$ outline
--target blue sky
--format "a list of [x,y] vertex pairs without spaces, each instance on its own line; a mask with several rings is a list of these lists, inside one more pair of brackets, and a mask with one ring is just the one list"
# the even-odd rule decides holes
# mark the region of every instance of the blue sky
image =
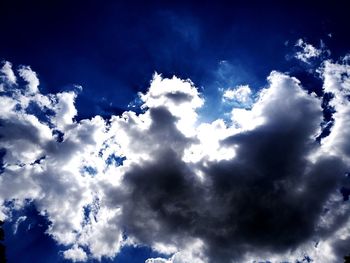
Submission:
[[[108,1],[102,5],[92,1],[61,2],[47,3],[41,1],[32,3],[18,2],[3,4],[3,35],[6,40],[1,42],[1,57],[15,64],[31,65],[40,75],[42,89],[47,92],[64,90],[68,85],[77,84],[84,86],[84,92],[77,100],[80,116],[90,116],[97,113],[109,115],[116,111],[123,111],[138,91],[145,90],[152,74],[156,71],[167,77],[174,75],[184,78],[190,78],[198,86],[208,89],[217,76],[221,61],[225,60],[232,66],[231,70],[237,72],[228,85],[247,83],[257,88],[264,84],[266,76],[272,69],[290,70],[290,63],[286,63],[285,56],[290,49],[283,44],[287,41],[291,43],[304,36],[309,42],[317,44],[322,38],[336,56],[343,55],[349,41],[343,34],[346,24],[344,10],[338,5],[320,5],[298,2],[279,4],[270,1],[266,3],[246,4],[242,1],[232,4],[221,2],[214,4],[205,3],[167,4],[160,2],[150,4]],[[333,40],[326,37],[330,32],[334,35]],[[86,107],[91,103],[94,107]]]
[[[350,182],[343,175],[349,172],[348,117],[349,76],[348,57],[350,42],[347,32],[347,10],[344,3],[306,1],[242,1],[188,2],[96,1],[4,1],[0,3],[1,25],[0,58],[1,62],[0,89],[2,104],[0,123],[1,154],[0,189],[1,214],[5,219],[4,226],[7,262],[70,262],[74,261],[132,263],[146,263],[225,262],[232,260],[239,262],[307,262],[309,256],[316,261],[323,256],[312,250],[319,243],[331,251],[323,263],[341,262],[343,256],[350,253],[350,234],[340,242],[339,235],[349,216],[348,201]],[[322,221],[338,221],[340,227],[316,225]],[[224,208],[206,211],[205,207],[220,205]],[[274,213],[280,209],[288,211],[279,217]],[[291,188],[298,192],[294,195],[289,192]],[[262,221],[255,224],[250,218]],[[305,207],[297,206],[305,201]]]

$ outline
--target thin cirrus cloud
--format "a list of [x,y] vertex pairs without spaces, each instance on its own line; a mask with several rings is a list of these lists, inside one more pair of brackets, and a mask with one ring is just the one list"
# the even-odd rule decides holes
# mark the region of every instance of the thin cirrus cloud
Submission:
[[31,67],[21,67],[15,72],[10,62],[4,62],[0,71],[1,89],[0,110],[0,147],[6,151],[0,182],[1,219],[10,220],[12,209],[20,209],[30,202],[51,222],[47,232],[53,239],[67,248],[62,254],[64,258],[77,261],[115,257],[124,246],[146,245],[169,257],[147,259],[146,263],[225,262],[250,262],[254,260],[267,260],[274,262],[302,260],[306,256],[317,262],[339,262],[349,251],[350,235],[349,206],[339,189],[349,189],[348,165],[350,156],[349,124],[350,67],[345,60],[334,62],[326,60],[318,70],[323,81],[323,92],[333,94],[330,104],[334,109],[334,124],[329,135],[318,141],[323,119],[322,98],[307,92],[299,80],[284,73],[273,71],[267,78],[268,86],[253,95],[248,86],[241,86],[223,93],[223,100],[233,99],[250,104],[248,108],[233,107],[230,113],[232,123],[219,119],[209,123],[199,122],[198,109],[206,103],[203,96],[190,80],[183,80],[176,77],[169,79],[155,73],[147,92],[138,94],[142,105],[139,113],[128,111],[107,120],[99,116],[76,121],[75,91],[67,91],[54,94],[42,94],[39,89],[39,79]]

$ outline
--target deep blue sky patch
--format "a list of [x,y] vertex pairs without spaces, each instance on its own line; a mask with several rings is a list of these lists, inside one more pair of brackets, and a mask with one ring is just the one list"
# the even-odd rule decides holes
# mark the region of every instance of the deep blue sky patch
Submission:
[[[77,98],[80,118],[101,114],[107,116],[122,112],[133,99],[137,91],[143,91],[147,87],[150,77],[156,71],[167,77],[174,75],[184,78],[190,78],[199,87],[204,87],[207,94],[215,93],[214,81],[220,78],[220,71],[230,76],[223,85],[227,87],[239,84],[248,84],[255,88],[260,88],[264,83],[266,75],[273,69],[286,70],[291,68],[284,55],[290,50],[286,43],[293,45],[297,38],[306,37],[309,42],[316,44],[322,39],[327,43],[335,57],[343,55],[350,42],[346,36],[346,9],[341,4],[319,3],[292,1],[273,1],[250,3],[239,1],[232,3],[187,2],[174,4],[162,2],[106,1],[102,3],[91,1],[3,1],[1,5],[2,29],[2,40],[0,46],[0,58],[8,60],[15,64],[29,64],[40,74],[41,88],[47,92],[55,92],[67,89],[69,85],[78,84],[83,86],[84,92]],[[226,69],[221,66],[221,61],[227,61],[228,65]]]

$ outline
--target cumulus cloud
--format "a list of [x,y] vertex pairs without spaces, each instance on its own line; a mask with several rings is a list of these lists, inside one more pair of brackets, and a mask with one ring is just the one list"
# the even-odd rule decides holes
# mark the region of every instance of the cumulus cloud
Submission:
[[[41,214],[47,216],[50,223],[47,233],[68,249],[61,254],[72,261],[85,261],[90,258],[100,259],[104,257],[112,258],[126,245],[147,245],[169,257],[148,259],[146,263],[229,262],[246,262],[268,260],[274,262],[302,260],[306,255],[318,262],[339,262],[349,246],[349,204],[341,194],[340,189],[349,189],[349,178],[344,176],[349,170],[349,117],[350,67],[344,62],[336,63],[327,60],[319,70],[323,80],[323,92],[334,94],[330,104],[335,108],[334,124],[329,135],[320,142],[316,140],[323,120],[322,98],[307,92],[298,79],[275,70],[267,77],[268,85],[256,94],[253,100],[249,86],[240,86],[224,93],[224,98],[250,104],[247,108],[232,108],[232,125],[219,118],[211,123],[200,123],[197,112],[205,101],[191,81],[177,78],[166,79],[155,73],[147,92],[138,94],[142,104],[140,113],[129,111],[106,120],[99,116],[78,121],[73,118],[78,114],[74,104],[77,94],[71,90],[55,94],[42,94],[39,89],[39,80],[30,67],[21,67],[17,73],[13,71],[10,62],[5,62],[1,70],[0,117],[0,147],[6,151],[0,176],[0,219],[10,219],[11,215],[7,202],[11,201],[18,210],[30,200]],[[26,83],[25,87],[18,87],[17,78],[22,78]],[[35,106],[40,110],[30,111]]]
[[27,88],[26,92],[29,94],[34,94],[38,92],[39,80],[37,77],[37,74],[28,66],[21,66],[18,71],[19,75],[23,78],[23,80],[27,82]]
[[249,86],[247,85],[241,85],[233,89],[228,89],[224,91],[223,96],[223,101],[231,101],[235,102],[239,105],[241,105],[244,107],[249,107],[252,103],[253,102],[252,97],[252,92]]
[[10,62],[6,61],[1,64],[3,64],[0,70],[1,87],[0,91],[4,91],[4,85],[8,84],[11,85],[16,84],[17,79],[12,69],[12,65]]
[[64,258],[72,260],[74,262],[85,261],[87,260],[87,256],[83,249],[80,248],[76,246],[74,246],[74,247],[67,250],[63,252]]

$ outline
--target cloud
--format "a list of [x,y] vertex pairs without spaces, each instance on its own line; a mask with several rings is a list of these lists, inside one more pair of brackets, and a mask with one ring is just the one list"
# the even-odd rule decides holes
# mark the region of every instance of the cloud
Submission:
[[[10,219],[11,213],[5,202],[11,201],[18,210],[29,201],[34,203],[39,212],[47,217],[50,223],[47,233],[68,249],[61,254],[68,260],[83,261],[93,258],[100,260],[104,257],[112,258],[126,245],[147,245],[169,257],[148,259],[146,263],[229,262],[250,262],[254,260],[269,260],[273,262],[302,260],[305,256],[327,263],[338,262],[346,253],[350,238],[349,225],[349,206],[338,190],[350,187],[350,182],[344,174],[349,171],[349,95],[350,90],[349,67],[344,61],[337,63],[326,61],[319,70],[322,77],[324,92],[335,94],[329,104],[335,108],[334,123],[329,135],[320,142],[316,140],[320,132],[323,119],[322,98],[307,92],[299,80],[284,73],[274,71],[267,77],[268,85],[257,93],[253,102],[249,86],[241,86],[225,92],[227,98],[250,104],[246,109],[232,107],[231,112],[232,125],[220,118],[210,123],[201,123],[197,111],[204,103],[203,97],[191,81],[175,77],[167,79],[158,74],[154,75],[147,92],[138,94],[142,105],[140,114],[130,110],[106,120],[99,116],[78,121],[73,118],[78,114],[74,104],[77,94],[71,91],[54,94],[41,94],[36,74],[28,67],[21,67],[16,76],[9,62],[3,63],[1,83],[7,90],[0,93],[0,147],[6,151],[0,176],[0,219]],[[25,87],[21,87],[17,78],[26,81]],[[35,106],[38,111],[30,111]]]
[[27,219],[27,217],[25,216],[20,216],[16,221],[14,225],[13,226],[13,234],[16,234],[18,229],[19,225]]
[[1,86],[0,91],[3,91],[4,89],[4,85],[12,85],[16,84],[17,79],[12,69],[12,65],[10,62],[6,61],[1,63],[3,64],[0,70],[0,72]]
[[23,78],[23,80],[27,82],[27,88],[26,92],[29,94],[34,94],[38,92],[39,80],[37,77],[36,73],[28,66],[21,66],[18,71],[19,75]]
[[[319,49],[314,46],[306,42],[302,39],[298,39],[295,45],[296,53],[295,51],[294,58],[295,58],[305,63],[306,65],[311,66],[317,62],[316,64],[320,64],[331,56],[331,52],[327,47],[325,42],[321,39],[319,45]],[[312,68],[309,68],[309,72],[312,71]]]
[[76,246],[74,246],[74,247],[70,249],[63,252],[64,258],[72,260],[74,262],[81,261],[85,261],[87,260],[87,256],[83,249],[80,248]]
[[310,63],[311,58],[315,58],[321,55],[322,51],[322,50],[315,48],[314,46],[303,41],[303,39],[299,39],[296,43],[295,46],[301,49],[300,51],[296,52],[295,57],[297,59],[302,61],[306,63]]
[[191,243],[186,246],[186,248],[179,252],[177,252],[172,256],[169,258],[151,258],[146,260],[145,263],[201,263],[209,261],[203,253],[203,242],[199,240],[193,240]]
[[77,111],[74,104],[75,103],[76,95],[78,95],[74,92],[62,92],[64,93],[57,94],[56,102],[54,106],[53,105],[53,109],[56,113],[54,117],[52,118],[52,122],[56,125],[58,129],[63,130],[64,130],[67,125],[69,125],[73,124],[73,118],[77,115]]
[[228,89],[224,91],[223,96],[223,101],[233,101],[237,103],[239,105],[241,105],[245,107],[249,107],[252,103],[252,92],[248,85],[240,85],[233,89]]

